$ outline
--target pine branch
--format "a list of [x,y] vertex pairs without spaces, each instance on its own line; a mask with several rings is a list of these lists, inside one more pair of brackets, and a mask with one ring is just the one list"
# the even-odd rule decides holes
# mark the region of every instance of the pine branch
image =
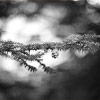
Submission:
[[[65,51],[69,49],[72,50],[79,50],[88,51],[89,53],[93,53],[93,54],[99,50],[100,48],[100,42],[99,44],[100,35],[92,34],[85,34],[83,35],[74,34],[67,36],[64,41],[60,42],[56,42],[40,43],[36,43],[25,45],[20,43],[16,43],[12,41],[0,41],[0,55],[3,56],[11,58],[19,62],[21,64],[19,65],[24,65],[26,69],[26,66],[30,72],[31,70],[32,72],[37,71],[37,68],[28,64],[27,61],[34,61],[38,62],[44,71],[48,73],[55,73],[56,71],[51,68],[46,66],[42,61],[43,61],[42,56],[44,56],[50,49],[52,54],[51,54],[54,59],[58,57],[59,55],[59,51]],[[39,51],[39,52],[33,55],[34,54],[30,54],[30,50],[35,51]]]

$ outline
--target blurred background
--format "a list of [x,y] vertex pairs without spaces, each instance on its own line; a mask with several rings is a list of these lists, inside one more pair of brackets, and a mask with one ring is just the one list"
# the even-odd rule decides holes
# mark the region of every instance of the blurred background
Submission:
[[[68,50],[65,52],[60,52],[57,59],[52,58],[50,52],[43,57],[43,61],[46,65],[58,70],[60,71],[56,74],[51,75],[44,72],[43,71],[36,62],[28,62],[30,63],[38,68],[38,71],[34,73],[30,72],[22,66],[17,62],[8,58],[0,57],[0,99],[5,100],[56,100],[61,100],[61,99],[65,100],[85,99],[89,100],[93,99],[98,100],[100,99],[100,80],[99,76],[100,70],[100,51],[94,54],[90,54],[86,51],[72,51]],[[9,40],[21,43],[27,44],[31,43],[56,42],[61,42],[67,36],[71,34],[83,34],[89,32],[99,34],[100,32],[100,0],[0,0],[0,30],[3,32],[0,32],[0,40]]]

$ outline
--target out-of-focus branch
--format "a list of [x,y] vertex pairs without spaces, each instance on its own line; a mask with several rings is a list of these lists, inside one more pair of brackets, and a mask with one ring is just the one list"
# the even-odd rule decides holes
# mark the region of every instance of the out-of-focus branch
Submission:
[[[36,43],[25,45],[20,43],[16,43],[12,41],[0,41],[0,55],[2,56],[9,57],[19,62],[21,66],[22,65],[23,65],[28,68],[28,70],[33,72],[38,70],[37,69],[35,66],[33,66],[28,64],[27,61],[34,61],[38,62],[45,72],[49,73],[56,72],[56,71],[51,68],[46,66],[42,61],[43,60],[42,57],[43,56],[47,53],[50,49],[52,54],[52,58],[57,58],[59,55],[59,51],[65,51],[69,49],[72,50],[77,50],[88,51],[89,53],[93,53],[97,52],[100,48],[100,44],[99,41],[100,35],[92,34],[85,34],[83,35],[73,34],[68,36],[67,36],[64,41],[60,42],[56,42],[42,43]],[[30,54],[30,50],[34,51],[38,51],[37,53],[33,55],[34,54]]]

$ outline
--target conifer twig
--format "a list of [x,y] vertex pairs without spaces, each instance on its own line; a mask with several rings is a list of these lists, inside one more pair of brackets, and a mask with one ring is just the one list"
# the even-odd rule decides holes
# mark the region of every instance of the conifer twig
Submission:
[[[21,66],[22,65],[23,65],[29,69],[27,70],[33,71],[31,72],[37,71],[37,68],[32,66],[27,63],[27,61],[34,61],[38,62],[45,72],[50,73],[55,72],[57,72],[52,69],[53,68],[48,67],[43,63],[42,62],[42,56],[43,56],[47,53],[48,53],[49,50],[51,50],[53,59],[54,58],[57,58],[59,55],[59,51],[65,51],[69,49],[72,50],[79,50],[88,51],[89,53],[93,53],[97,52],[100,48],[100,42],[99,44],[100,35],[92,34],[85,34],[83,35],[74,34],[67,36],[65,40],[61,42],[56,42],[40,43],[36,43],[25,45],[20,43],[16,43],[12,41],[5,41],[1,40],[0,43],[0,55],[2,56],[9,57],[19,62]],[[39,52],[33,55],[34,54],[30,54],[31,49],[33,51],[39,51]],[[10,52],[10,56],[9,54]]]

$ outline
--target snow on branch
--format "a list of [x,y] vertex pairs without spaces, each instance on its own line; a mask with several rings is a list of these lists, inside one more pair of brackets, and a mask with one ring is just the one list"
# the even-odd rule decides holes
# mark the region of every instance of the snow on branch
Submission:
[[[42,56],[44,56],[50,49],[52,58],[57,58],[59,55],[59,51],[65,51],[69,49],[72,50],[77,50],[88,51],[88,52],[93,54],[99,50],[100,48],[100,42],[99,44],[100,35],[92,34],[86,34],[82,35],[78,34],[72,34],[68,36],[67,36],[64,41],[60,42],[56,42],[36,43],[25,45],[20,43],[16,43],[12,41],[5,41],[1,40],[0,43],[0,55],[3,56],[11,58],[19,62],[20,65],[24,65],[26,69],[27,67],[28,69],[28,70],[33,72],[37,71],[37,68],[34,66],[28,64],[27,61],[34,61],[38,62],[44,71],[48,73],[54,73],[57,71],[45,65],[42,61],[43,61]],[[31,49],[33,51],[39,51],[35,54],[30,54]]]

